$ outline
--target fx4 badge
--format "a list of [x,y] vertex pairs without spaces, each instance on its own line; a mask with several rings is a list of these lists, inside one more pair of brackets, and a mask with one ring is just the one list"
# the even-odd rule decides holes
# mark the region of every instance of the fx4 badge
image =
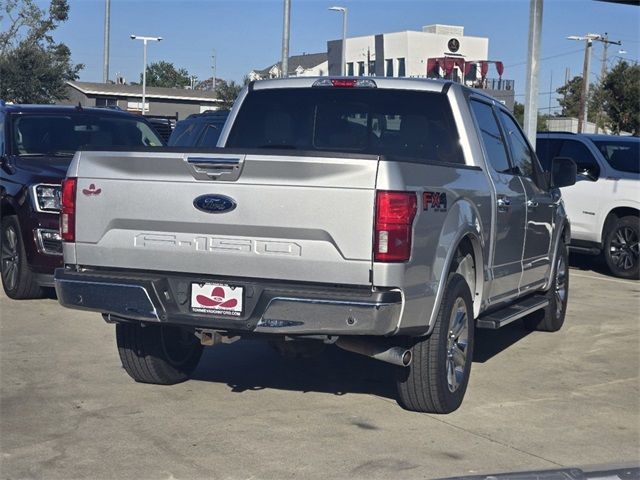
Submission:
[[427,191],[423,193],[423,210],[430,210],[438,212],[445,212],[447,209],[447,202],[446,193],[442,192],[431,192]]

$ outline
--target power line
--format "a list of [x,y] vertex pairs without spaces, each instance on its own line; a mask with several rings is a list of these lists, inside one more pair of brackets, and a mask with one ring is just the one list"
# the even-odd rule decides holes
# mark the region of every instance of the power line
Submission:
[[[553,55],[546,57],[541,58],[540,61],[542,61],[569,55],[572,54],[583,51],[581,50],[583,49],[579,49],[575,50],[569,51],[566,52]],[[525,65],[527,64],[526,60],[525,62],[515,63],[517,64],[506,65],[505,68],[511,68],[517,66]]]

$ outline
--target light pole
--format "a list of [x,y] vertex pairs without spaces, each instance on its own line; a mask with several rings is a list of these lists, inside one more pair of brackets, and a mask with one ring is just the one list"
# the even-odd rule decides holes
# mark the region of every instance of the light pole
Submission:
[[103,83],[107,83],[109,79],[109,63],[110,23],[110,0],[105,0],[105,9],[104,32],[104,43],[103,66]]
[[588,99],[587,101],[589,86],[589,76],[591,52],[593,40],[597,40],[602,37],[599,35],[590,33],[585,36],[569,36],[565,38],[572,40],[585,41],[585,52],[583,68],[582,89],[580,100],[580,105],[578,123],[578,133],[583,133],[585,127],[587,122],[588,108]]
[[348,9],[345,7],[334,6],[329,8],[329,10],[340,12],[342,12],[343,16],[343,26],[342,45],[341,66],[340,73],[341,71],[341,76],[345,76],[346,62],[346,48],[347,26],[347,21]]
[[129,36],[133,40],[139,40],[143,41],[143,69],[142,92],[142,115],[146,114],[145,113],[146,97],[146,79],[147,57],[147,43],[150,41],[161,41],[163,37],[154,37],[138,36],[133,34]]
[[290,28],[290,12],[291,4],[290,0],[284,0],[283,25],[282,51],[281,66],[281,77],[284,78],[288,77],[288,73],[289,67],[288,63],[289,57]]
[[527,137],[532,144],[535,144],[537,128],[538,100],[538,84],[539,70],[540,44],[543,10],[543,0],[530,0],[530,9],[527,66],[524,111],[524,130]]

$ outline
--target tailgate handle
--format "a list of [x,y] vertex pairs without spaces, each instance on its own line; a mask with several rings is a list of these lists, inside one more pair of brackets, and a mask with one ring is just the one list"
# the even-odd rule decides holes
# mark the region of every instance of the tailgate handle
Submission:
[[240,164],[240,160],[237,158],[217,158],[195,157],[189,157],[187,160],[188,163],[195,166],[206,169],[212,169],[216,168],[223,169],[232,169]]
[[194,177],[198,180],[234,181],[238,179],[242,168],[242,158],[187,157],[186,161]]

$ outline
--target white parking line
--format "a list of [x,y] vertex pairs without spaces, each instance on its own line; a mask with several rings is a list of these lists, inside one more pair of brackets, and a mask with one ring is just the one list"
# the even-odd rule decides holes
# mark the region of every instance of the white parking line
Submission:
[[575,276],[585,278],[600,280],[612,282],[617,283],[621,283],[627,285],[638,285],[638,282],[634,280],[626,280],[610,278],[592,275],[588,275],[576,273],[577,270],[571,269],[571,276]]

